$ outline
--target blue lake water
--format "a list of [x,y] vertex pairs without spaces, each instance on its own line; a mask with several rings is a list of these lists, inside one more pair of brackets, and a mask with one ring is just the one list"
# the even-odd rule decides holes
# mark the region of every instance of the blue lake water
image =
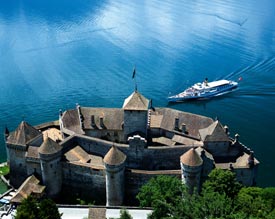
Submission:
[[[211,1],[201,0],[194,1],[172,0],[131,1],[121,0],[57,0],[25,0],[0,1],[0,127],[3,132],[5,125],[13,131],[23,119],[33,125],[58,119],[58,110],[74,108],[76,103],[85,106],[121,107],[125,98],[134,91],[134,83],[132,76],[133,67],[136,66],[136,79],[139,91],[148,98],[153,99],[154,106],[170,107],[219,119],[225,125],[229,126],[231,135],[240,134],[240,140],[255,151],[255,155],[261,162],[257,182],[261,186],[275,186],[275,144],[273,139],[275,130],[275,0],[224,1],[216,0]],[[237,80],[241,77],[239,90],[225,96],[205,101],[168,105],[166,99],[169,93],[177,93],[196,82],[202,81],[207,76],[209,81],[222,78]],[[6,157],[3,138],[0,140],[0,160],[4,161]]]

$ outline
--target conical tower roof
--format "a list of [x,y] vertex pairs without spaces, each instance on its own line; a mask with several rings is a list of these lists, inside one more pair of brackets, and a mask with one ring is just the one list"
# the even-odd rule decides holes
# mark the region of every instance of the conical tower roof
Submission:
[[142,95],[137,91],[134,91],[129,97],[125,99],[123,106],[123,109],[126,110],[147,110],[149,105],[149,100]]
[[63,148],[60,145],[47,136],[46,136],[44,140],[44,141],[39,148],[38,152],[41,154],[49,155],[50,154],[54,154],[60,151]]
[[196,149],[192,148],[189,150],[180,157],[181,163],[183,163],[185,165],[193,167],[200,166],[202,165],[203,161],[202,159],[195,150]]
[[104,158],[103,162],[109,165],[119,165],[123,163],[126,159],[126,155],[114,146],[112,146],[112,147],[107,153]]
[[40,135],[41,135],[41,132],[40,132],[26,122],[24,121],[22,121],[15,131],[11,133],[9,137],[8,138],[7,143],[19,145],[25,145],[31,140]]

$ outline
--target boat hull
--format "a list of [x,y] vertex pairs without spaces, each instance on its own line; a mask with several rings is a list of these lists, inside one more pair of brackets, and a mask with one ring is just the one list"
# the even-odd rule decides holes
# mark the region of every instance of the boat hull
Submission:
[[200,93],[197,95],[183,95],[181,96],[180,94],[168,97],[168,102],[172,103],[175,102],[180,102],[196,100],[203,100],[208,99],[226,94],[231,92],[237,89],[239,83],[233,82],[230,86],[223,89],[217,89],[216,91],[212,91],[204,93]]

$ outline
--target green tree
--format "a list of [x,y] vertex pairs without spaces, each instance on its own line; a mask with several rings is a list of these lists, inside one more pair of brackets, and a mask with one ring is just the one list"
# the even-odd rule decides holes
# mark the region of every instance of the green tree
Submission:
[[195,193],[190,195],[186,192],[176,205],[174,205],[170,211],[170,217],[180,219],[189,219],[194,218],[198,219],[213,218],[228,218],[229,215],[234,212],[233,204],[231,199],[223,193],[222,195],[217,192],[209,191],[204,190],[201,194]]
[[175,177],[162,175],[161,176],[155,177],[150,179],[149,182],[144,185],[137,196],[141,207],[153,207],[154,209],[153,213],[150,216],[151,219],[158,218],[158,219],[167,217],[170,213],[171,206],[175,205],[181,197],[183,186],[181,180]]
[[268,201],[268,204],[269,202],[271,208],[274,209],[275,207],[275,187],[266,187],[268,188],[264,188],[262,191],[261,195],[264,200]]
[[203,219],[207,218],[212,219],[275,219],[275,188],[242,187],[236,180],[235,174],[227,170],[215,169],[210,173],[208,178],[204,184],[201,193],[193,193],[192,195],[187,192],[187,188],[183,185],[179,179],[167,176],[163,176],[151,179],[147,184],[142,187],[137,197],[139,199],[141,206],[149,206],[153,207],[153,211],[149,218],[152,219],[166,219],[170,218],[177,219]]
[[37,219],[39,214],[39,211],[37,207],[37,203],[35,199],[31,196],[27,197],[29,198],[24,199],[17,209],[15,219]]
[[217,169],[213,169],[215,170],[212,170],[208,177],[208,178],[203,185],[203,190],[218,192],[219,194],[223,194],[224,193],[229,197],[233,199],[235,198],[242,187],[242,185],[236,180],[235,173],[232,172],[228,170]]
[[120,212],[120,218],[118,219],[132,219],[132,217],[126,209],[121,209]]
[[62,215],[63,214],[60,214],[56,205],[54,201],[50,199],[43,199],[39,205],[39,217],[45,219],[60,219]]
[[15,219],[61,219],[62,214],[59,213],[56,205],[53,201],[49,199],[45,199],[43,200],[39,203],[36,199],[31,196],[27,197],[29,198],[24,199],[17,209]]
[[156,201],[165,202],[169,202],[173,201],[173,199],[181,194],[182,186],[181,180],[175,177],[174,177],[162,175],[150,179],[144,186],[142,186],[140,191],[137,196],[138,201],[139,200],[141,208],[142,207],[153,207]]
[[237,203],[237,206],[240,212],[242,212],[246,214],[248,218],[254,217],[255,218],[272,218],[275,212],[274,209],[274,198],[275,200],[274,194],[275,188],[265,188],[265,189],[257,187],[245,187],[240,190],[240,191],[236,199]]

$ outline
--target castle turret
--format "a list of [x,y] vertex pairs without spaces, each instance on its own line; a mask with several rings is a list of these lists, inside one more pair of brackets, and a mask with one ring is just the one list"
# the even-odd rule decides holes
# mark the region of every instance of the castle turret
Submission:
[[184,184],[188,187],[190,193],[192,193],[195,186],[199,191],[200,187],[201,169],[202,169],[203,161],[201,157],[199,155],[194,148],[192,148],[189,150],[180,157],[180,162],[182,173],[182,180]]
[[228,135],[228,130],[225,129],[219,121],[219,120],[215,121],[211,125],[206,128],[202,129],[199,130],[200,137],[204,144],[204,148],[213,155],[213,157],[219,156],[220,157],[226,157],[228,154],[229,147],[231,143],[231,141]]
[[22,121],[15,131],[10,133],[8,137],[7,135],[6,141],[7,157],[7,162],[9,163],[10,171],[10,184],[16,188],[20,186],[27,176],[26,159],[25,155],[27,150],[28,150],[28,145],[32,143],[35,139],[42,138],[42,134],[37,130],[26,122]]
[[128,137],[134,135],[134,134],[138,134],[143,137],[146,137],[147,130],[148,112],[149,100],[142,96],[138,91],[134,91],[129,97],[125,99],[123,106],[124,114],[124,140],[127,141]]
[[43,143],[42,144],[39,148],[38,153],[39,151],[40,160],[42,175],[42,179],[43,183],[46,187],[46,192],[49,197],[56,197],[59,193],[61,191],[62,181],[62,172],[60,160],[61,160],[61,151],[62,147],[57,143],[47,136],[46,136]]
[[106,170],[106,205],[109,206],[118,206],[122,204],[124,199],[124,173],[125,167],[126,155],[114,146],[112,146],[112,147],[105,156],[104,159],[104,163]]
[[144,149],[147,148],[147,143],[146,139],[139,136],[140,135],[135,135],[133,136],[128,138],[129,145],[129,149],[128,154],[129,155],[132,157],[131,163],[131,167],[134,168],[146,168],[146,164],[149,164],[143,160],[146,159],[144,155]]

